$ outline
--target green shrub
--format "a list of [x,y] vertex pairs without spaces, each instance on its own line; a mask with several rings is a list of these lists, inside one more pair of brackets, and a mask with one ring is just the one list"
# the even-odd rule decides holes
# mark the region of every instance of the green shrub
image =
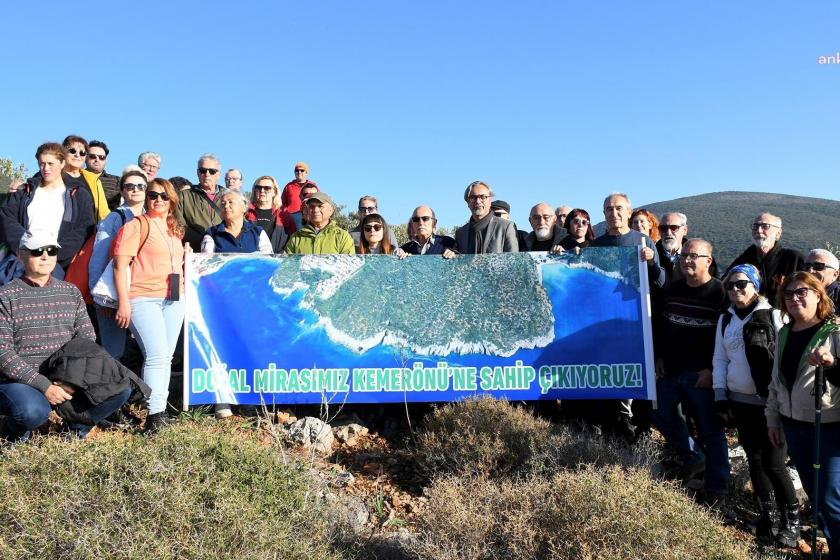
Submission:
[[534,473],[552,473],[561,468],[576,468],[581,465],[617,465],[646,468],[657,460],[658,448],[646,442],[630,448],[620,443],[566,427],[554,425],[543,419],[537,418],[526,408],[490,398],[478,398],[445,405],[437,409],[426,418],[423,430],[418,439],[417,460],[421,467],[430,477],[439,474],[491,475],[495,476]]
[[440,478],[430,489],[428,506],[418,521],[418,539],[413,546],[416,557],[440,560],[503,559],[507,560],[556,559],[676,559],[687,558],[746,559],[750,557],[747,547],[735,540],[734,536],[673,486],[655,481],[646,471],[612,467],[604,469],[584,468],[577,471],[561,471],[552,477],[539,477],[491,479],[477,476]]
[[317,505],[307,498],[308,478],[300,466],[285,463],[275,447],[261,446],[253,435],[238,435],[206,423],[182,422],[150,438],[108,433],[90,442],[66,441],[56,437],[41,438],[0,454],[0,558],[12,560],[39,558],[107,559],[278,558],[324,559],[336,557],[329,549],[325,523]]

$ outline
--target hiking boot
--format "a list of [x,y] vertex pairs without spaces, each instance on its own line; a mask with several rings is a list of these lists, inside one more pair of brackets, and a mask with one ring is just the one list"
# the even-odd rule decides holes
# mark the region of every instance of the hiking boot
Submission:
[[773,501],[759,501],[759,506],[760,516],[755,526],[755,533],[756,541],[763,544],[769,544],[773,542],[774,538],[773,529],[774,529],[773,514]]
[[150,414],[146,419],[143,432],[148,435],[152,435],[156,433],[166,426],[176,423],[174,419],[165,412],[159,412],[161,413]]
[[787,506],[783,509],[780,528],[776,535],[776,544],[779,546],[793,548],[797,547],[800,536],[801,529],[800,518],[800,508],[798,504],[793,506]]
[[724,523],[731,524],[737,522],[737,517],[734,512],[727,506],[725,493],[706,492],[703,496],[701,503],[721,518]]

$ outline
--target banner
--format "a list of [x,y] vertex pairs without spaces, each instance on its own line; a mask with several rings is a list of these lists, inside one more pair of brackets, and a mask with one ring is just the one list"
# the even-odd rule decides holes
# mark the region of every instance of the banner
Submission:
[[402,260],[392,256],[192,254],[188,261],[184,406],[222,402],[238,404],[372,403],[450,401],[481,394],[517,400],[600,398],[655,399],[647,272],[636,247],[584,249],[579,255],[536,253],[461,255],[448,260],[438,256],[410,256]]

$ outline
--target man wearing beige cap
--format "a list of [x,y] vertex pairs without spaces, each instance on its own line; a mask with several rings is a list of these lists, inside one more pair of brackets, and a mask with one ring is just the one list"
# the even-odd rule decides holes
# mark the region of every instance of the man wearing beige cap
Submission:
[[334,223],[331,219],[335,211],[335,205],[330,196],[322,192],[316,192],[306,199],[306,224],[292,235],[285,248],[285,254],[355,254],[353,239],[349,233]]
[[309,184],[317,186],[314,182],[308,180],[309,167],[306,163],[301,161],[296,163],[294,169],[295,179],[286,184],[281,195],[281,206],[286,212],[291,213],[299,212],[301,208],[300,190],[306,185]]

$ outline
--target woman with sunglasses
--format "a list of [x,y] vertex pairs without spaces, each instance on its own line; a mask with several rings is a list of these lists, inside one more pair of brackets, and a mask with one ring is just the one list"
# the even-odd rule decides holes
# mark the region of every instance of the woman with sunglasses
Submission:
[[271,176],[261,176],[254,183],[251,194],[250,204],[245,215],[245,219],[261,227],[271,242],[272,251],[276,254],[281,254],[288,240],[288,235],[285,230],[284,225],[291,219],[286,213],[282,211],[277,203],[279,188],[275,179]]
[[[146,429],[152,433],[168,422],[165,411],[167,400],[172,358],[184,319],[183,280],[184,257],[187,245],[183,243],[184,226],[175,216],[179,196],[170,182],[164,179],[157,178],[149,182],[146,190],[145,213],[134,218],[121,228],[114,243],[114,279],[119,305],[115,316],[118,327],[131,329],[144,355],[142,374],[144,380],[153,391],[149,399],[149,415],[146,421]],[[131,266],[131,281],[129,286],[127,272]]]
[[360,223],[360,227],[362,234],[357,250],[357,254],[381,254],[402,256],[406,254],[401,248],[392,246],[388,236],[384,233],[388,231],[388,224],[381,215],[376,213],[364,215]]
[[654,242],[659,241],[660,237],[659,230],[658,231],[659,222],[655,215],[646,209],[638,209],[633,211],[630,218],[630,227],[650,237]]
[[67,185],[77,184],[88,190],[93,202],[94,216],[97,222],[105,218],[110,212],[102,183],[97,174],[84,169],[89,148],[88,140],[76,135],[69,135],[64,139],[63,144],[68,153],[67,164],[64,171]]
[[760,517],[756,526],[756,538],[765,543],[773,541],[773,491],[782,517],[782,524],[774,539],[782,546],[795,547],[798,541],[800,529],[798,500],[785,463],[787,454],[785,446],[775,447],[766,436],[767,422],[764,413],[772,369],[778,331],[782,325],[781,316],[759,292],[761,279],[758,271],[752,264],[734,266],[723,280],[731,304],[718,321],[713,362],[713,387],[715,394],[715,408],[725,421],[732,420],[737,429],[739,441],[746,453],[752,485],[759,503]]
[[53,271],[53,277],[63,279],[68,265],[94,230],[95,221],[93,213],[93,205],[89,191],[77,183],[69,184],[69,176],[63,172],[67,164],[68,152],[60,143],[44,143],[35,151],[40,173],[32,177],[5,201],[0,210],[0,226],[3,230],[3,238],[9,247],[17,247],[25,231],[43,231],[59,242],[58,264]]
[[568,233],[560,242],[560,246],[567,251],[588,247],[591,241],[595,237],[592,229],[590,217],[587,211],[582,209],[573,209],[567,216],[564,226]]
[[[92,291],[106,268],[111,257],[111,250],[114,239],[120,228],[133,218],[143,213],[147,184],[146,176],[142,171],[132,170],[124,173],[119,181],[119,192],[124,203],[98,224],[89,265],[89,287]],[[115,309],[94,304],[102,347],[113,357],[118,359],[123,355],[126,339],[126,330],[119,327],[115,321]]]
[[[840,329],[832,319],[832,304],[821,282],[809,272],[797,272],[786,276],[778,290],[777,300],[784,303],[783,314],[790,320],[780,331],[765,413],[767,418],[768,436],[775,447],[782,448],[787,443],[789,455],[795,465],[809,499],[820,511],[819,524],[827,539],[833,558],[837,557],[840,550],[840,366]],[[815,470],[813,458],[815,411],[815,376],[818,365],[823,367],[824,383],[821,395],[821,436],[819,442],[819,496],[813,495]]]

